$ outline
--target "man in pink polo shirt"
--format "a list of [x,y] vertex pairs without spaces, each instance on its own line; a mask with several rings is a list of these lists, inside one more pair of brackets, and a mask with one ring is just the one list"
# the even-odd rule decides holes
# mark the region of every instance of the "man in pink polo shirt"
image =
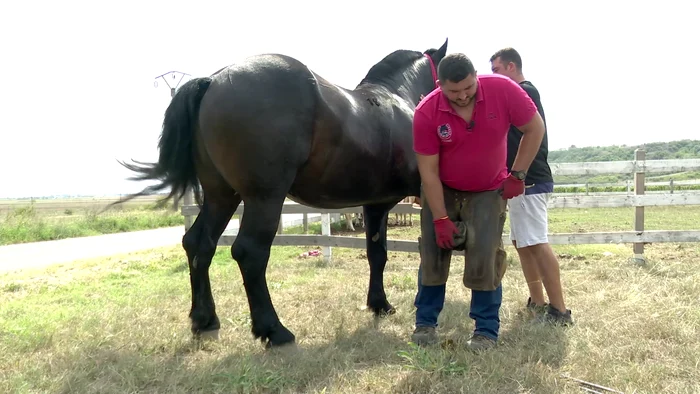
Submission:
[[[506,200],[524,193],[526,173],[538,150],[544,134],[544,123],[534,103],[520,86],[508,78],[493,74],[477,76],[475,68],[467,56],[458,53],[446,56],[438,65],[438,83],[440,87],[425,97],[415,110],[413,125],[414,146],[422,182],[421,201],[421,236],[419,240],[421,259],[418,276],[418,290],[415,300],[417,325],[411,339],[420,346],[437,342],[437,319],[443,307],[452,249],[465,252],[463,284],[472,290],[470,317],[475,320],[475,331],[467,346],[477,351],[496,345],[500,324],[499,312],[502,299],[501,281],[506,268],[502,237],[506,213]],[[512,124],[523,132],[522,141],[510,173],[506,166],[508,132]]]

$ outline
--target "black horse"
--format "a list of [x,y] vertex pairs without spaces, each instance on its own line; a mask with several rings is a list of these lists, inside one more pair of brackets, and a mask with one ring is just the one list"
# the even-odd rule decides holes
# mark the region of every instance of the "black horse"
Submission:
[[271,245],[275,236],[285,198],[313,207],[329,209],[363,206],[369,267],[368,308],[378,316],[395,313],[384,292],[383,275],[387,259],[387,223],[389,211],[406,196],[419,196],[420,179],[412,144],[412,112],[422,97],[436,88],[436,66],[446,54],[447,41],[439,48],[422,52],[405,50],[395,51],[373,66],[354,90],[342,89],[318,75],[294,58],[276,54],[259,55],[217,71],[212,76],[192,79],[179,88],[166,111],[159,143],[158,163],[121,164],[138,174],[130,180],[157,180],[161,182],[117,203],[169,188],[170,192],[162,203],[175,196],[181,197],[191,187],[200,211],[192,226],[183,237],[182,244],[188,258],[192,294],[191,329],[195,337],[217,335],[220,327],[210,286],[209,269],[219,238],[242,200],[245,205],[239,232],[230,251],[240,268],[251,314],[253,335],[269,347],[293,343],[296,337],[279,320],[269,294],[266,273]]

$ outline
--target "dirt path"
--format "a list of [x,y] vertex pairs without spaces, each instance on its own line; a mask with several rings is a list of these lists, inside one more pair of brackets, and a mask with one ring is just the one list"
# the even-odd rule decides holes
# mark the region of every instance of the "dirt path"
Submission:
[[[73,238],[60,240],[0,246],[0,273],[14,271],[29,268],[40,268],[55,264],[70,262],[81,259],[105,257],[123,253],[129,253],[154,248],[175,245],[180,245],[184,234],[184,226],[84,237]],[[283,219],[284,227],[300,225],[304,219],[302,214],[284,214]],[[225,232],[236,235],[238,227],[238,220],[232,219]],[[320,214],[309,214],[309,222],[320,221]]]
[[173,245],[180,245],[184,231],[184,226],[166,228],[75,238],[60,240],[0,246],[0,273],[28,268],[44,267],[53,264],[71,262],[79,259],[103,257],[121,253],[127,253],[154,248]]

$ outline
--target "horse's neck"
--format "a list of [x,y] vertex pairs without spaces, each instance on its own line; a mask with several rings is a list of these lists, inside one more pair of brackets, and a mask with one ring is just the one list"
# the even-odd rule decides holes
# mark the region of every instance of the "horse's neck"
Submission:
[[414,108],[420,100],[420,94],[411,88],[403,85],[396,87],[381,84],[377,85],[371,85],[360,87],[355,91],[359,91],[361,90],[371,95],[377,95],[390,96],[396,100],[401,102],[411,108]]

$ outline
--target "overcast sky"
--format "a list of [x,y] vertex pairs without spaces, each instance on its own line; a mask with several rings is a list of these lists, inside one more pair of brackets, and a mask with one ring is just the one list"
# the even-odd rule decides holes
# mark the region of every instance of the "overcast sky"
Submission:
[[155,77],[173,69],[201,77],[255,53],[276,52],[296,57],[322,76],[346,88],[353,88],[373,65],[395,49],[423,50],[439,46],[449,37],[448,53],[464,52],[476,63],[478,73],[490,73],[488,58],[495,50],[513,45],[523,55],[525,75],[540,91],[548,122],[550,149],[596,145],[627,144],[696,138],[699,82],[693,71],[700,60],[696,46],[700,28],[692,28],[692,3],[672,2],[591,1],[583,3],[523,0],[491,2],[442,1],[438,2],[374,1],[345,2],[335,10],[330,2],[295,1],[289,2],[196,1],[83,2],[70,1],[4,2],[0,9],[2,92],[0,96],[2,113],[0,165],[3,176],[0,197],[133,192],[145,186],[124,180],[129,174],[115,159],[155,160],[163,112],[171,99],[169,89],[162,81],[154,88]]

